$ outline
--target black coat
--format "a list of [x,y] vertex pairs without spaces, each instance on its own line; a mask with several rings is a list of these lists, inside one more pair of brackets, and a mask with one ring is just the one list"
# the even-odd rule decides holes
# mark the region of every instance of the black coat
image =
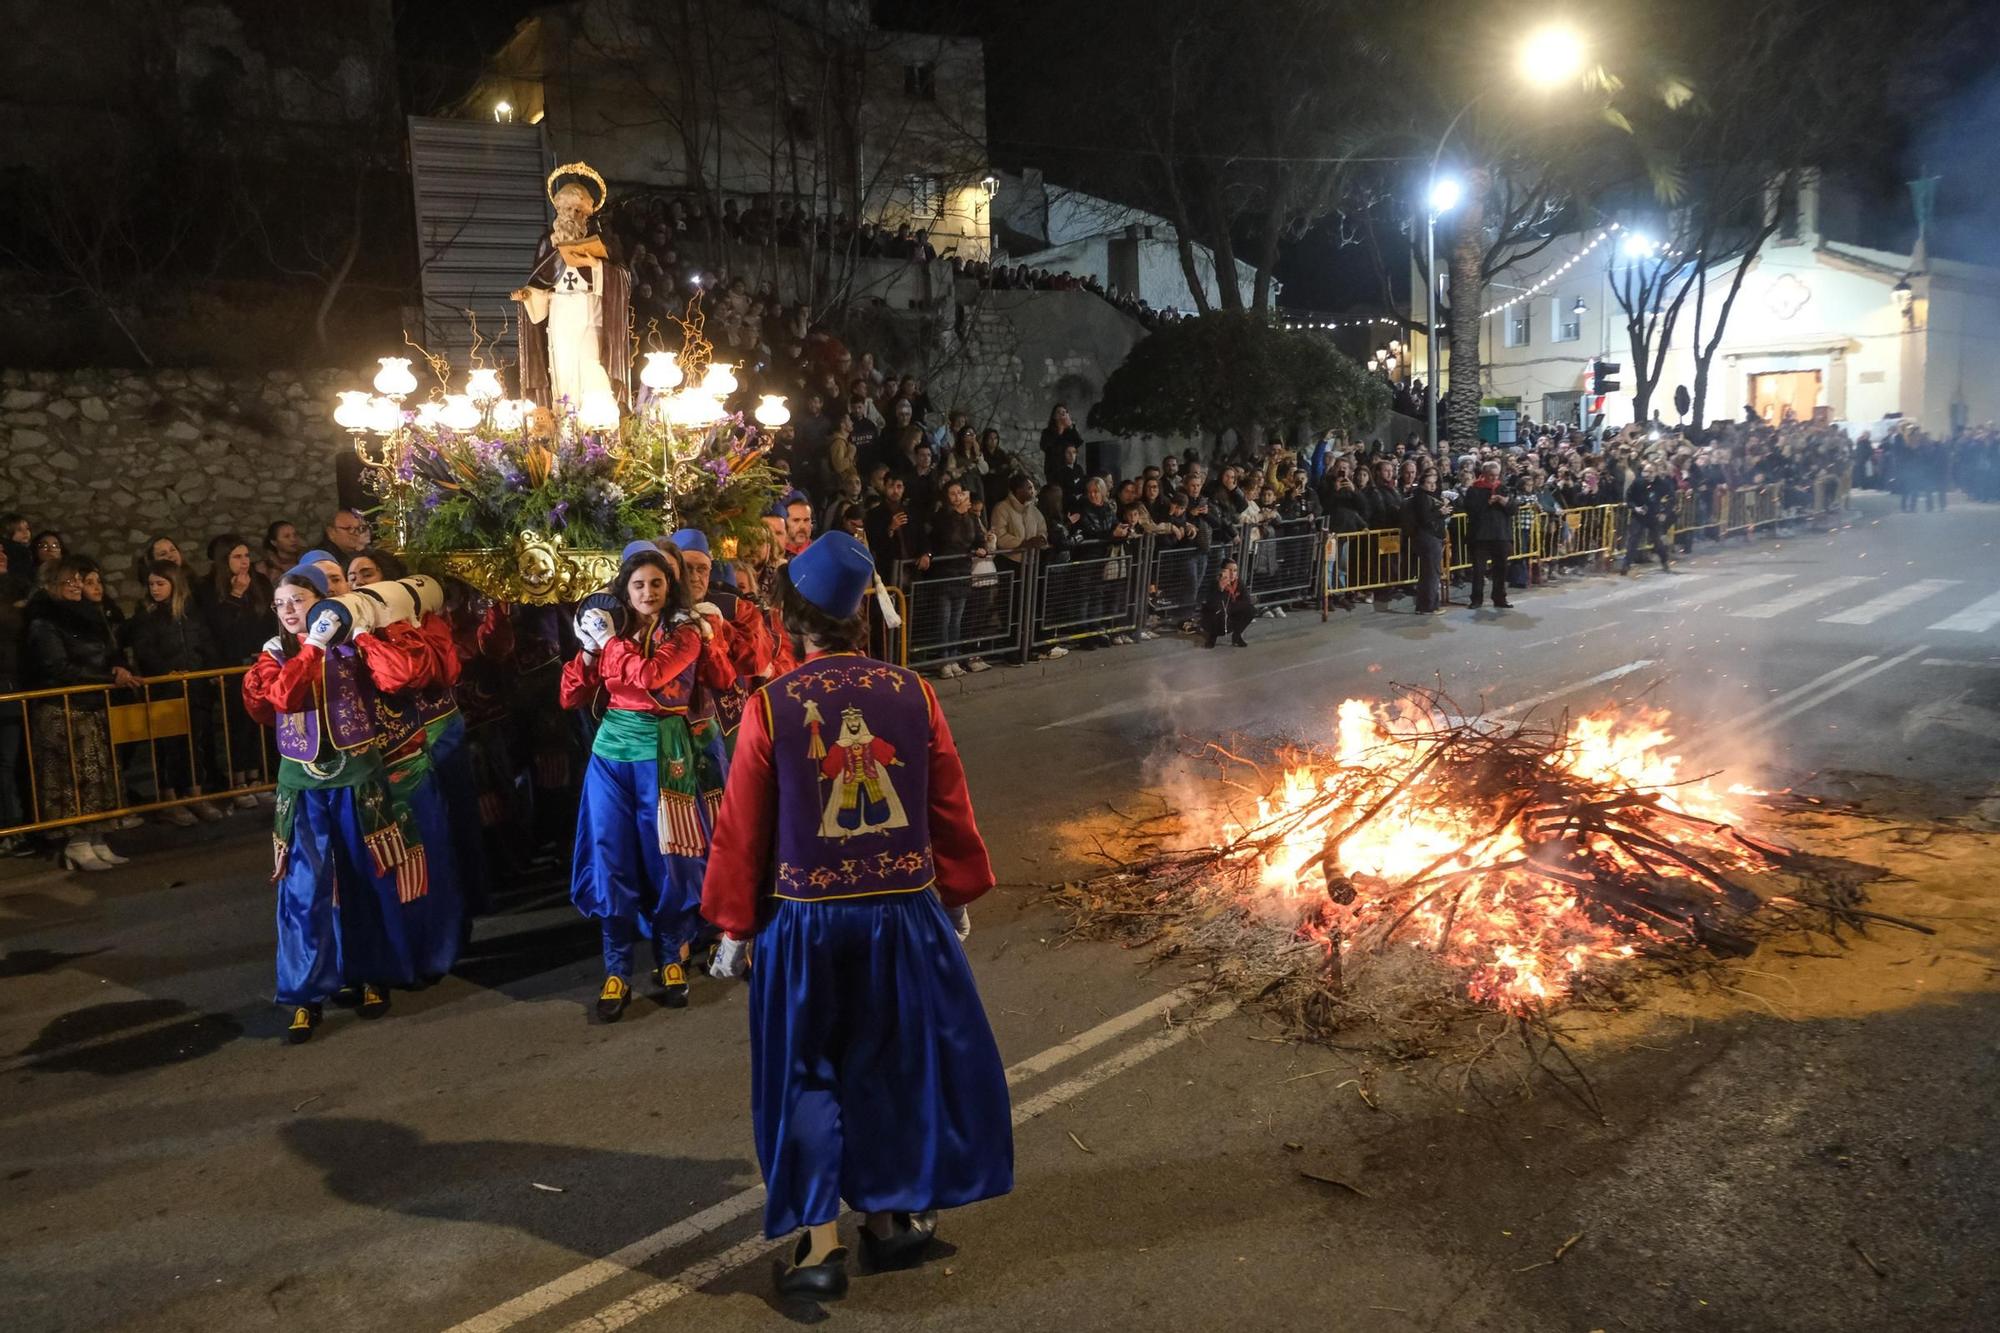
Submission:
[[204,670],[218,665],[216,650],[204,620],[192,609],[177,619],[167,607],[154,603],[147,606],[129,620],[124,628],[124,641],[140,676],[153,676]]
[[1399,530],[1402,526],[1403,496],[1391,485],[1383,485],[1379,483],[1372,483],[1360,493],[1364,508],[1364,516],[1370,529]]
[[[21,666],[22,684],[30,690],[111,682],[113,667],[123,665],[112,631],[99,606],[86,600],[70,602],[37,592],[26,606]],[[104,695],[85,694],[78,699],[78,707],[103,707]]]
[[1441,496],[1420,488],[1409,496],[1404,506],[1403,527],[1405,533],[1413,537],[1423,535],[1442,540],[1447,533],[1448,515]]
[[1461,507],[1468,516],[1468,540],[1474,543],[1505,543],[1511,551],[1514,512],[1521,503],[1519,497],[1510,496],[1496,488],[1487,488],[1475,484],[1464,492],[1460,500]]
[[253,661],[265,642],[278,632],[278,622],[270,607],[272,590],[259,576],[253,575],[249,587],[240,598],[216,592],[212,584],[204,583],[197,588],[197,597],[215,654],[215,665],[244,665]]

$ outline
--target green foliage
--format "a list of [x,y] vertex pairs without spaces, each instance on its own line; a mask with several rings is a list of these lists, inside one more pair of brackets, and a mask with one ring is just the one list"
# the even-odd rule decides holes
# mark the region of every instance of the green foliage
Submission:
[[1220,312],[1163,326],[1136,345],[1106,383],[1103,399],[1088,414],[1091,427],[1124,434],[1207,435],[1256,423],[1269,427],[1302,424],[1314,429],[1364,430],[1389,406],[1388,387],[1338,351],[1321,334],[1280,328],[1253,314]]

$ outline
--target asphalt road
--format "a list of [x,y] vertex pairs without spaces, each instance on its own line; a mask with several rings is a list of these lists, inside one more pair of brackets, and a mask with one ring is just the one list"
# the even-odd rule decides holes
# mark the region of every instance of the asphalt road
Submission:
[[0,892],[0,1299],[8,1329],[743,1329],[824,1318],[854,1329],[1184,1328],[1441,1329],[1966,1329],[2000,1327],[2000,1052],[1988,841],[1941,843],[1877,901],[1926,903],[1951,930],[1868,941],[1852,959],[1752,960],[1785,983],[1757,1005],[1695,1002],[1643,1036],[1609,1030],[1583,1047],[1602,1119],[1543,1085],[1471,1094],[1372,1054],[1284,1045],[1260,1016],[1197,1000],[1189,976],[1103,944],[1065,943],[1035,886],[1090,870],[1077,822],[1175,778],[1181,753],[1209,736],[1322,734],[1339,698],[1429,682],[1516,715],[1643,697],[1670,709],[1698,762],[1727,762],[1749,780],[1856,799],[1893,820],[2000,823],[2000,511],[1905,516],[1867,495],[1850,524],[1700,553],[1673,576],[1591,577],[1518,594],[1511,613],[1371,611],[1259,621],[1247,651],[1163,641],[991,673],[942,688],[1004,886],[976,911],[970,950],[1016,1091],[1018,1190],[944,1220],[952,1252],[914,1274],[865,1278],[828,1313],[773,1305],[749,1143],[743,991],[701,980],[686,1012],[639,1002],[618,1026],[592,1025],[596,943],[557,886],[517,894],[481,928],[462,972],[366,1026],[338,1013],[306,1048],[285,1048],[271,1007],[268,841],[255,816],[168,837],[117,873],[76,877],[10,862]]

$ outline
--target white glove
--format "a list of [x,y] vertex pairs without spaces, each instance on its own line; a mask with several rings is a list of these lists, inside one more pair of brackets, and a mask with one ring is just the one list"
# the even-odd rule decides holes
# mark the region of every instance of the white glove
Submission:
[[281,663],[284,659],[284,648],[281,636],[272,636],[262,647],[261,651]]
[[577,619],[575,627],[578,639],[593,651],[601,651],[613,634],[613,624],[607,613],[598,608],[592,608],[583,612]]
[[329,610],[316,615],[309,628],[307,643],[324,651],[330,646],[341,630],[340,619],[333,611]]
[[725,936],[719,942],[709,968],[710,975],[718,979],[729,979],[741,976],[744,969],[747,942]]
[[703,617],[713,617],[717,619],[725,619],[719,607],[711,602],[704,601],[693,605],[694,612]]
[[968,907],[962,905],[948,909],[948,916],[961,943],[967,941],[971,932],[971,926]]

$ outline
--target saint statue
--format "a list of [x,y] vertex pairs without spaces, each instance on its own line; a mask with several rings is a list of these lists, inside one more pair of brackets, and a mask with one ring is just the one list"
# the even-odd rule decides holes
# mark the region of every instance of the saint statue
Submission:
[[541,240],[527,284],[511,293],[519,308],[520,379],[522,396],[548,408],[565,400],[574,411],[591,391],[612,391],[621,403],[630,403],[630,275],[603,234],[598,216],[609,193],[602,177],[585,163],[559,165],[547,179],[547,194],[555,210],[555,219]]

